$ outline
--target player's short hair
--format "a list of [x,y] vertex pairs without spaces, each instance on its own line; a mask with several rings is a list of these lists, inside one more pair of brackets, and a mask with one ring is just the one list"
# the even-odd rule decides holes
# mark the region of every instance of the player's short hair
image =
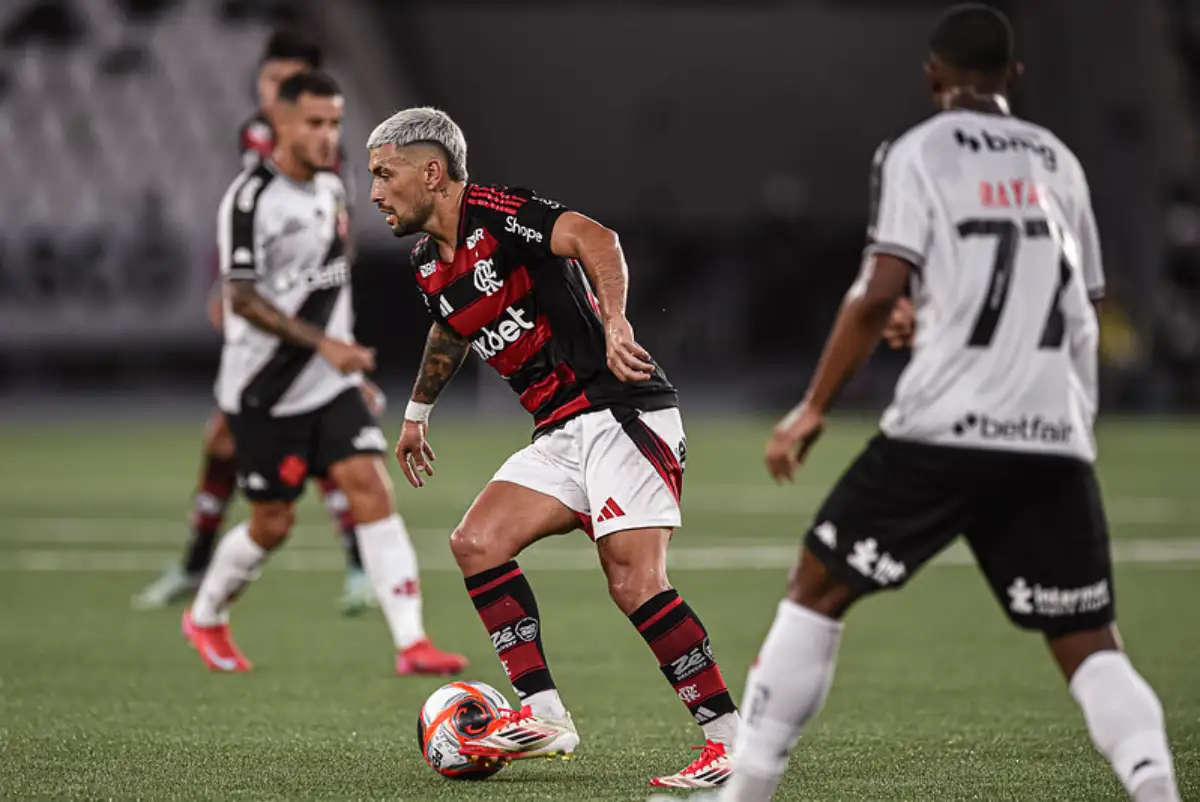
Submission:
[[323,56],[320,46],[302,33],[292,30],[278,30],[273,32],[266,45],[261,59],[263,63],[273,60],[302,60],[313,70],[319,69],[322,64]]
[[998,9],[983,3],[961,3],[950,8],[941,16],[931,35],[929,44],[931,52],[954,68],[989,74],[1002,73],[1012,64],[1014,56],[1014,34],[1012,26],[1006,15]]
[[334,97],[342,94],[340,87],[334,79],[325,73],[317,71],[308,71],[295,74],[280,83],[278,93],[278,100],[292,104],[296,103],[301,94],[307,93],[320,97]]
[[457,181],[466,181],[468,176],[467,167],[467,144],[462,131],[446,112],[432,107],[414,107],[397,112],[379,124],[371,134],[367,142],[368,151],[390,144],[398,148],[418,144],[434,145],[441,150],[446,159],[448,172],[451,179]]

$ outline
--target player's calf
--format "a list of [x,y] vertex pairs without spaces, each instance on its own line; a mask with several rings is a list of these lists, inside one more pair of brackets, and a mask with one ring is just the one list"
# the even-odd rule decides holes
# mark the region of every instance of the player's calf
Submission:
[[1139,802],[1177,802],[1180,797],[1175,783],[1171,753],[1166,735],[1163,708],[1154,691],[1135,669],[1121,649],[1113,626],[1049,637],[1050,648],[1069,681],[1070,692],[1082,709],[1093,743],[1107,760],[1133,799]]
[[424,631],[422,604],[416,554],[402,518],[396,513],[392,499],[392,485],[379,455],[362,453],[343,459],[330,467],[330,476],[345,494],[351,513],[357,523],[358,542],[366,573],[385,616],[397,651],[396,669],[398,674],[424,674],[447,675],[460,673],[467,665],[467,660],[460,655],[441,652],[430,643]]
[[294,521],[292,503],[288,501],[260,501],[252,503],[251,521],[236,526],[226,534],[215,553],[213,561],[198,591],[190,613],[191,622],[196,628],[205,629],[228,624],[228,607],[258,575],[269,554],[284,542]]

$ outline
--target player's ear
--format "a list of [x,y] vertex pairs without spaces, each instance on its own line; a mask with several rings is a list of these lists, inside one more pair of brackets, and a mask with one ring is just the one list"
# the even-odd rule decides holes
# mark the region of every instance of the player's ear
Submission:
[[1020,61],[1016,61],[1008,68],[1007,82],[1010,88],[1016,85],[1025,74],[1025,65]]
[[940,65],[936,56],[931,53],[923,63],[923,69],[931,90],[935,96],[939,95],[943,92],[940,74]]

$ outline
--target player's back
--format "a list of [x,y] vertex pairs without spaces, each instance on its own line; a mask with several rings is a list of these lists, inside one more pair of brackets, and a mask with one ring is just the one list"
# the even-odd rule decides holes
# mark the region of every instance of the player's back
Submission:
[[914,128],[877,156],[876,204],[872,212],[871,248],[905,257],[918,266],[912,282],[918,333],[912,359],[897,387],[895,401],[883,417],[882,428],[891,437],[955,446],[1067,455],[1091,461],[1096,456],[1091,428],[1095,410],[1097,325],[1090,299],[1103,295],[1103,276],[1086,180],[1076,157],[1051,132],[1018,118],[956,109],[940,114]]

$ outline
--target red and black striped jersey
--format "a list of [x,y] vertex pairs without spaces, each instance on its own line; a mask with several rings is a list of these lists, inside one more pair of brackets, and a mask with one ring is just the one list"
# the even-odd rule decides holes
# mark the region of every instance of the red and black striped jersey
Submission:
[[582,413],[613,407],[626,407],[646,411],[677,406],[677,392],[658,365],[651,379],[624,385],[607,367],[605,339],[597,303],[580,263],[551,253],[551,235],[556,221],[568,209],[525,189],[468,184],[463,194],[456,251],[452,262],[441,261],[436,245],[427,234],[419,240],[411,253],[415,279],[433,319],[469,340],[474,351],[500,373],[535,419],[535,437]]

